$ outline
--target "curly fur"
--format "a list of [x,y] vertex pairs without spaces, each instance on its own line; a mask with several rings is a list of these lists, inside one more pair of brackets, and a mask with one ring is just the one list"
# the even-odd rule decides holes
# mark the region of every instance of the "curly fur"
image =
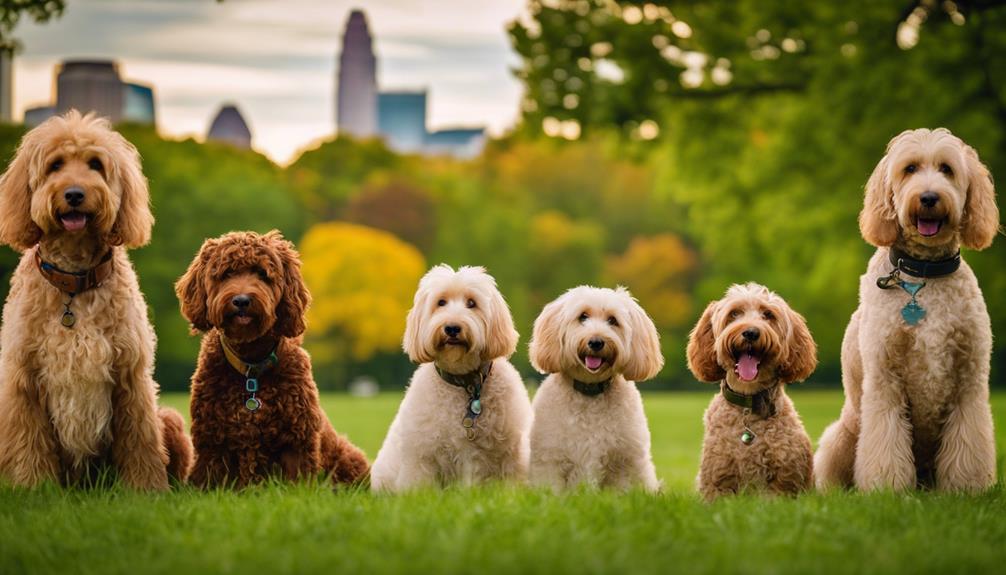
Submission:
[[[849,322],[842,348],[843,382],[846,396],[840,419],[824,430],[815,459],[817,487],[854,486],[863,489],[909,489],[920,485],[949,490],[981,490],[994,484],[996,475],[994,438],[988,391],[992,336],[989,316],[977,280],[966,262],[951,276],[928,279],[916,298],[927,314],[916,326],[906,325],[899,311],[911,298],[900,289],[879,290],[875,280],[890,273],[889,250],[892,245],[917,258],[935,260],[955,254],[962,245],[978,250],[989,246],[1000,229],[992,178],[974,150],[944,128],[908,130],[892,139],[867,184],[860,224],[864,240],[878,247],[860,281],[860,304]],[[942,221],[936,234],[922,235],[918,218]],[[922,203],[921,195],[934,192],[938,199],[932,207]],[[903,273],[907,281],[922,281]]]
[[[549,374],[535,395],[532,407],[534,416],[530,436],[530,481],[560,491],[581,483],[625,489],[638,485],[651,492],[660,489],[650,451],[650,436],[640,394],[633,382],[653,378],[663,366],[658,334],[652,321],[627,290],[581,286],[570,290],[546,306],[535,322],[530,349],[531,362],[539,372]],[[573,379],[588,383],[610,380],[609,388],[598,396],[585,396],[573,388]],[[589,370],[584,363],[587,355],[604,359],[596,370]],[[588,347],[591,340],[604,342],[602,348],[595,350]]]
[[[712,400],[704,416],[705,432],[700,469],[697,481],[699,491],[707,499],[751,489],[790,494],[805,490],[813,484],[811,443],[798,414],[784,390],[784,385],[806,379],[816,367],[816,346],[802,316],[791,309],[783,299],[763,286],[751,283],[731,286],[723,299],[710,303],[691,333],[687,349],[688,367],[700,381],[721,383],[740,393],[752,395],[767,389],[776,414],[764,418],[754,414],[745,414],[743,409],[729,402],[719,392]],[[741,353],[751,353],[760,359],[754,379],[743,380],[735,367]],[[746,426],[754,432],[756,440],[748,446],[739,440]],[[753,340],[744,337],[744,332],[754,329],[759,335]]]
[[[444,264],[433,268],[421,279],[408,319],[402,346],[412,361],[421,364],[414,374],[399,409],[373,465],[371,484],[374,491],[401,491],[426,485],[469,484],[493,480],[525,480],[528,462],[528,430],[531,418],[530,404],[526,389],[517,370],[507,360],[515,350],[518,338],[507,304],[497,289],[494,279],[479,267],[462,267],[456,271]],[[469,441],[461,424],[468,402],[467,392],[442,380],[436,370],[437,366],[450,373],[463,374],[476,370],[482,362],[493,361],[492,371],[483,386],[481,401],[484,409],[477,421],[477,437]],[[448,324],[460,328],[456,343],[449,343],[445,330]]]
[[[139,489],[167,489],[169,474],[184,480],[191,462],[191,447],[178,413],[156,406],[158,388],[152,377],[156,338],[147,317],[147,308],[125,248],[142,246],[149,240],[153,218],[150,212],[147,186],[136,149],[103,120],[73,111],[51,119],[27,133],[0,183],[0,241],[25,253],[12,277],[0,337],[0,475],[18,485],[31,486],[48,479],[71,484],[89,478],[103,468],[111,468],[123,483]],[[35,251],[64,271],[82,271],[93,267],[111,248],[114,268],[102,285],[77,295],[70,304],[77,321],[71,330],[59,324],[67,296],[46,281],[35,267]],[[87,216],[82,230],[63,225],[63,216],[74,209]],[[70,207],[63,192],[72,186],[81,189],[85,198],[79,206]]]
[[[292,244],[275,231],[262,235],[251,232],[234,232],[206,241],[175,287],[183,313],[195,333],[204,332],[196,371],[192,379],[191,419],[196,458],[190,482],[202,487],[229,486],[242,487],[275,474],[291,481],[325,472],[337,483],[353,483],[365,477],[369,467],[364,453],[336,432],[320,407],[318,391],[313,379],[309,356],[301,346],[310,295],[301,277],[299,257]],[[261,407],[253,412],[246,409],[245,377],[228,364],[221,342],[222,334],[242,359],[258,361],[274,348],[279,363],[259,377]],[[247,296],[251,304],[244,308],[234,304],[236,296]]]

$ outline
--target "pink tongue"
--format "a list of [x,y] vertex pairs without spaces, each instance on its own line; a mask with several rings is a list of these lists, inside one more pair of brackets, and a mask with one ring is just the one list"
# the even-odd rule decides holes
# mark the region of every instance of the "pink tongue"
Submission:
[[736,366],[737,372],[741,379],[745,381],[752,381],[758,376],[758,370],[759,360],[750,354],[745,353],[740,356]]
[[602,358],[591,356],[586,356],[584,361],[589,370],[594,370],[601,366],[603,362]]
[[939,232],[940,224],[939,220],[935,220],[919,219],[917,223],[917,228],[921,235],[926,236],[933,236]]
[[83,229],[86,224],[86,216],[82,214],[77,213],[75,214],[69,214],[61,218],[61,222],[63,223],[65,229],[69,231],[77,231]]

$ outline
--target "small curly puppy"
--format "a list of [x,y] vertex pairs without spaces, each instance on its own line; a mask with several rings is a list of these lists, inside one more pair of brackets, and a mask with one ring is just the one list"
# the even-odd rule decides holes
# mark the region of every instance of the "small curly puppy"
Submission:
[[261,235],[251,232],[234,232],[206,241],[176,286],[182,312],[195,333],[204,332],[196,371],[192,378],[191,419],[196,458],[190,481],[200,487],[232,486],[240,488],[277,473],[289,481],[326,472],[336,484],[354,482],[366,476],[368,464],[364,453],[335,431],[321,408],[308,354],[301,346],[310,295],[301,277],[299,257],[291,243],[274,231]]
[[525,480],[528,461],[528,430],[531,418],[530,401],[521,377],[507,359],[514,353],[518,339],[508,307],[495,282],[481,267],[462,267],[456,271],[446,265],[437,265],[422,278],[406,323],[402,346],[413,362],[421,364],[414,374],[399,409],[373,465],[370,482],[374,491],[400,491],[422,486],[459,483],[468,485],[493,480]]
[[651,492],[660,489],[650,451],[650,435],[640,393],[633,382],[653,378],[663,366],[658,333],[652,321],[627,290],[581,286],[571,289],[546,306],[536,320],[530,345],[530,359],[536,370],[548,375],[535,395],[532,405],[534,416],[530,437],[531,454],[529,472],[531,482],[560,490],[580,484],[626,489],[638,485]]
[[840,419],[824,430],[815,459],[818,487],[855,486],[861,489],[911,489],[918,485],[948,490],[982,490],[996,482],[996,457],[988,390],[992,337],[990,319],[976,277],[960,256],[960,245],[979,251],[989,246],[1000,229],[992,177],[974,150],[946,129],[910,129],[893,138],[866,185],[865,202],[859,221],[863,239],[878,248],[860,279],[859,304],[848,325],[842,347],[842,366],[845,402]]
[[748,489],[762,489],[777,493],[793,494],[811,487],[813,480],[811,443],[798,414],[784,390],[786,384],[805,380],[817,368],[816,346],[802,316],[791,309],[781,297],[760,284],[731,285],[723,299],[710,303],[691,333],[687,348],[688,367],[698,380],[706,382],[719,382],[721,390],[712,400],[704,416],[705,432],[700,469],[697,481],[699,491],[707,500]]
[[122,483],[137,489],[167,489],[169,475],[184,480],[191,462],[191,446],[178,412],[157,407],[158,387],[152,376],[156,340],[127,250],[148,243],[153,223],[146,182],[136,149],[102,119],[74,111],[50,119],[25,135],[15,157],[0,181],[0,241],[24,253],[12,278],[0,338],[0,476],[17,485],[32,486],[48,479],[70,484],[91,480],[103,469],[111,469]]

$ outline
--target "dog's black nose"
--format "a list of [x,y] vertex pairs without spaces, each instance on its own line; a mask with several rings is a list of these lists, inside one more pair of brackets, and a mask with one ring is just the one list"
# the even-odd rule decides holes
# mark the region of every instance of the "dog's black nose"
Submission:
[[78,207],[84,200],[85,195],[84,192],[81,188],[75,186],[65,190],[64,195],[65,200],[70,207]]
[[251,302],[251,298],[245,294],[240,294],[232,298],[232,303],[235,307],[240,308],[244,308],[249,306]]
[[598,339],[591,339],[588,343],[588,347],[593,351],[599,351],[604,348],[605,344],[604,340]]
[[745,340],[752,341],[756,341],[760,335],[760,331],[756,328],[748,328],[743,331],[742,335]]
[[927,191],[922,193],[920,197],[920,201],[924,207],[931,208],[937,204],[939,200],[939,195],[936,193],[931,191]]
[[448,337],[455,337],[461,333],[461,327],[456,325],[448,325],[444,327],[444,331]]

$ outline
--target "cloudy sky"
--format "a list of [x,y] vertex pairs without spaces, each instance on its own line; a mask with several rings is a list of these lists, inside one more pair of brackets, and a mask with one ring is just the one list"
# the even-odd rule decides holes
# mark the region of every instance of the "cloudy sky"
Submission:
[[381,89],[428,88],[430,128],[460,125],[487,125],[493,134],[499,134],[515,121],[521,88],[509,71],[517,62],[506,37],[505,24],[520,15],[525,0],[225,0],[69,0],[63,17],[42,26],[23,21],[15,33],[25,46],[15,63],[14,115],[18,119],[25,108],[52,102],[55,64],[66,58],[110,58],[118,61],[123,79],[154,85],[160,133],[170,137],[194,136],[201,139],[221,103],[236,102],[253,131],[253,146],[282,164],[292,159],[298,150],[334,133],[334,79],[336,59],[349,10],[358,7],[366,11],[378,58],[378,81]]

